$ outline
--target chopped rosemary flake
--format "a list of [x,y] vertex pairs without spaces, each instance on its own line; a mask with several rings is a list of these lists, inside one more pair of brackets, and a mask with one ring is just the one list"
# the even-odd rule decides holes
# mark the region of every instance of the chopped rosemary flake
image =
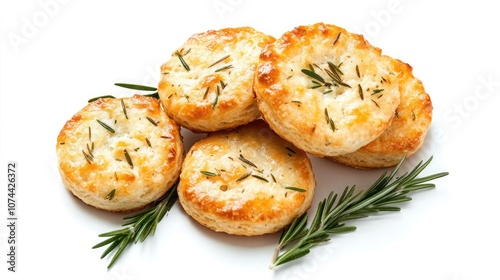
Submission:
[[358,84],[358,92],[361,99],[362,100],[364,100],[364,97],[363,90],[360,84]]
[[329,124],[331,129],[335,132],[336,129],[335,124],[332,118],[329,117],[329,114],[326,108],[325,109],[325,116],[327,124]]
[[414,122],[416,118],[416,117],[414,112],[412,109],[411,113],[411,117]]
[[339,32],[336,37],[335,37],[332,45],[335,45],[337,42],[341,34],[341,32]]
[[356,71],[358,78],[362,78],[361,77],[358,65],[356,65]]
[[286,147],[284,148],[294,154],[296,154],[296,150],[295,152],[292,148],[288,147]]
[[157,91],[157,88],[148,86],[134,84],[122,83],[115,83],[114,85],[116,86],[125,88],[130,89],[144,91]]
[[191,49],[190,49],[183,54],[182,53],[183,49],[179,50],[181,51],[176,51],[175,53],[179,59],[182,65],[185,69],[186,71],[190,71],[190,67],[189,66],[184,59],[184,56],[188,54],[189,53]]
[[150,140],[147,138],[145,138],[146,142],[150,148],[151,147],[152,147]]
[[91,141],[91,135],[92,137],[91,128],[89,125],[88,129],[89,141]]
[[233,67],[232,65],[228,65],[223,67],[222,67],[216,70],[215,71],[215,72],[219,72],[233,68]]
[[339,66],[337,66],[331,62],[328,62],[329,69],[324,69],[333,81],[338,84],[350,88],[350,86],[342,81],[340,75],[343,75],[343,73],[340,69]]
[[240,160],[245,163],[253,167],[257,168],[257,166],[252,162],[247,159],[241,154],[240,153],[239,158]]
[[127,120],[128,118],[126,107],[124,103],[123,99],[119,100],[121,101],[121,106],[124,114],[126,118]]
[[371,101],[378,107],[380,108],[379,104],[374,100],[372,99]]
[[115,133],[115,130],[105,123],[101,121],[98,119],[96,119],[97,122],[107,130],[112,133]]
[[116,172],[114,172],[115,180],[118,181],[118,176]]
[[213,177],[218,176],[218,175],[219,174],[208,171],[203,171],[205,170],[201,171],[201,173],[207,176]]
[[334,130],[334,133],[336,129],[334,121],[330,118],[329,120],[330,126],[333,132]]
[[278,182],[277,181],[274,175],[271,173],[271,176],[274,183]]
[[238,178],[237,180],[236,178],[236,182],[239,182],[247,178],[251,175],[251,172],[247,172],[249,173],[246,173]]
[[[112,200],[113,199],[115,195],[116,189],[111,190],[106,196],[105,199],[110,200]],[[115,174],[116,176],[116,173]]]
[[88,154],[83,150],[82,151],[82,152],[86,160],[89,164],[92,164],[93,158],[92,156]]
[[155,126],[157,126],[159,122],[160,121],[156,121],[151,118],[152,117],[146,116],[147,119]]
[[227,55],[225,56],[213,63],[206,68],[209,68],[221,62],[230,57],[230,55]]
[[[306,69],[302,69],[301,71],[308,76],[314,79],[323,84],[325,84],[325,80],[313,70]],[[310,67],[312,69],[313,69],[311,65]]]
[[220,88],[221,87],[217,86],[216,96],[214,101],[212,105],[212,109],[214,109],[218,102],[218,100],[220,92]]
[[125,148],[124,150],[124,155],[128,164],[129,164],[132,169],[134,166],[130,156],[127,150]]
[[92,143],[92,147],[91,149],[88,143],[86,144],[87,150],[89,155],[93,158],[94,156],[92,152],[93,148],[93,141]]
[[385,90],[383,89],[377,89],[373,90],[372,96],[373,95],[374,95],[383,91]]
[[223,80],[220,80],[221,89],[223,90],[227,85],[226,82],[225,84]]
[[306,192],[306,190],[301,188],[290,186],[284,188],[286,189],[293,190],[299,192]]
[[269,182],[266,178],[260,177],[262,176],[252,174],[251,176],[262,181]]
[[340,76],[338,74],[344,75],[344,73],[340,70],[340,66],[342,63],[339,64],[339,66],[336,65],[329,61],[328,64],[329,67],[332,72],[335,72],[337,77],[340,78]]

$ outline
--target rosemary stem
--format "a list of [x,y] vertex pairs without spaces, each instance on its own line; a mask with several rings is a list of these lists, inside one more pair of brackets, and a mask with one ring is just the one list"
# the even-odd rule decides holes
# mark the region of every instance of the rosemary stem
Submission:
[[425,169],[432,159],[432,157],[425,162],[420,162],[409,172],[396,177],[397,173],[403,162],[404,157],[388,175],[385,171],[366,191],[355,192],[355,186],[345,188],[337,202],[337,195],[333,190],[327,197],[319,203],[312,223],[306,229],[307,213],[297,218],[283,231],[277,247],[273,253],[270,268],[292,261],[308,254],[313,246],[329,241],[331,235],[341,233],[350,232],[356,230],[356,226],[346,226],[343,221],[365,218],[372,214],[384,211],[397,211],[401,209],[393,205],[411,200],[407,194],[413,191],[431,188],[435,185],[427,182],[449,175],[447,171],[417,178],[421,172]]

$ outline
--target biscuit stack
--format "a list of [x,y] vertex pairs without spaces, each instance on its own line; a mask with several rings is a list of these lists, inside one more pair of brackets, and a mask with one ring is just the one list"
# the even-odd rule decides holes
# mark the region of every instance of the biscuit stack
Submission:
[[[142,207],[160,197],[179,179],[178,190],[179,200],[186,213],[201,224],[216,231],[239,235],[260,235],[278,231],[310,208],[316,184],[308,154],[326,158],[357,168],[380,168],[393,166],[403,157],[410,156],[421,147],[432,118],[432,103],[420,81],[413,76],[411,66],[399,60],[383,55],[380,49],[369,44],[362,36],[333,25],[319,23],[294,28],[277,39],[248,27],[212,30],[191,36],[161,67],[161,80],[158,87],[159,100],[138,96],[120,99],[100,99],[90,104],[68,121],[58,137],[57,151],[63,183],[78,197],[92,206],[112,211],[129,211]],[[179,127],[208,135],[184,153]]]

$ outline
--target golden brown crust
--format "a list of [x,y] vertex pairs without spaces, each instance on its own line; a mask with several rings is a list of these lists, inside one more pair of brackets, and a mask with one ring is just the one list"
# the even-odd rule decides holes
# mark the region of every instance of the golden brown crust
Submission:
[[159,93],[161,100],[168,115],[181,125],[195,132],[210,132],[225,129],[230,129],[257,119],[260,115],[252,91],[254,72],[263,46],[275,38],[249,27],[217,29],[211,30],[191,36],[182,47],[175,51],[170,58],[161,68],[162,76],[159,85]]
[[[298,149],[275,134],[264,121],[258,120],[231,131],[213,133],[193,145],[187,154],[183,166],[178,187],[179,200],[186,212],[198,222],[213,230],[238,235],[260,235],[278,231],[291,222],[293,218],[301,215],[310,207],[316,185],[310,161],[306,153]],[[294,191],[294,187],[305,191]]]
[[184,154],[184,149],[178,125],[167,116],[156,99],[139,95],[128,98],[116,99],[109,98],[101,99],[90,103],[68,120],[58,135],[56,149],[61,177],[64,184],[72,193],[86,203],[97,208],[115,212],[126,212],[141,208],[162,196],[175,182],[178,178]]
[[[353,152],[378,137],[391,123],[395,110],[399,103],[399,94],[397,82],[391,64],[384,60],[380,49],[373,47],[360,35],[350,33],[339,27],[322,23],[298,27],[288,32],[271,44],[267,45],[261,54],[254,87],[260,111],[273,130],[281,136],[307,152],[319,156],[334,156]],[[323,81],[311,77],[303,69],[314,72],[322,77]],[[339,75],[337,79],[330,77]]]
[[427,94],[421,81],[413,75],[411,66],[397,59],[389,58],[393,64],[398,74],[400,94],[401,92],[401,102],[396,111],[396,115],[391,125],[381,136],[355,152],[331,158],[335,161],[358,168],[381,168],[395,166],[403,157],[407,157],[418,151],[422,145],[426,134],[430,126],[432,119],[432,103],[429,95]]

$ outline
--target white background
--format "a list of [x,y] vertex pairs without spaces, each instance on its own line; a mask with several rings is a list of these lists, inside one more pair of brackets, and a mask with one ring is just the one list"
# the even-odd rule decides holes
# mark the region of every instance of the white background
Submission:
[[[499,170],[500,46],[498,38],[499,16],[494,1],[411,1],[407,0],[337,1],[206,0],[202,1],[84,1],[70,0],[2,1],[0,5],[0,251],[0,279],[109,279],[113,280],[185,278],[190,279],[386,279],[464,280],[469,279],[500,279],[500,240],[498,200],[500,196]],[[434,159],[424,174],[448,171],[450,176],[435,181],[437,188],[414,194],[413,201],[402,205],[402,212],[380,215],[351,223],[359,228],[353,233],[334,236],[330,242],[314,249],[307,257],[274,270],[268,269],[270,258],[279,238],[278,234],[261,237],[238,237],[215,233],[200,226],[187,217],[177,203],[159,226],[156,235],[143,243],[128,248],[112,270],[105,269],[109,259],[100,260],[101,249],[93,251],[92,246],[102,240],[97,234],[119,228],[123,217],[92,209],[70,195],[61,183],[57,172],[55,155],[56,137],[66,120],[84,106],[89,98],[106,94],[125,97],[133,92],[112,86],[116,81],[157,86],[160,65],[193,33],[226,27],[250,26],[277,37],[296,26],[321,22],[335,24],[362,34],[387,54],[412,64],[415,75],[422,80],[433,101],[434,118],[423,149],[407,162],[406,168],[433,155]],[[339,191],[349,184],[366,187],[383,171],[358,171],[321,159],[311,157],[318,181],[315,205],[332,190]],[[18,245],[16,273],[7,272],[7,243],[10,233],[7,227],[7,164],[10,160],[18,163],[17,207],[18,225],[16,237]],[[184,130],[187,148],[196,137]]]

